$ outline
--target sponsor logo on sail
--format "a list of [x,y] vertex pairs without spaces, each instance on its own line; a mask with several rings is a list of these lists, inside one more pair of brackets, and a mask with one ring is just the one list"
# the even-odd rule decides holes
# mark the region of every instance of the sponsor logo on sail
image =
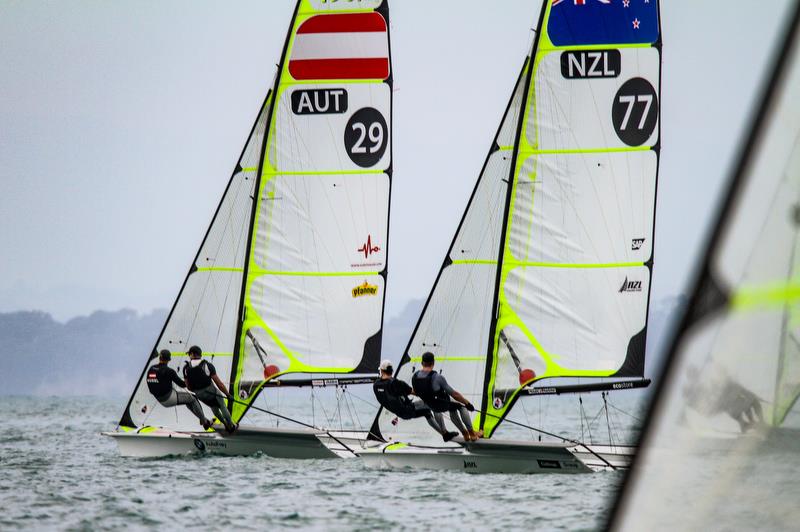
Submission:
[[357,286],[352,289],[352,297],[355,298],[365,296],[373,296],[377,295],[378,290],[378,286],[374,285],[370,285],[366,280],[363,284]]
[[634,250],[640,250],[645,241],[645,238],[634,238],[633,240],[632,238],[631,249]]
[[625,292],[642,292],[642,281],[630,280],[626,277],[619,290],[620,293]]
[[501,398],[499,397],[495,397],[493,403],[494,408],[497,410],[501,409],[503,406],[503,402]]
[[373,242],[371,238],[371,234],[368,234],[367,238],[360,247],[356,250],[359,255],[363,255],[363,258],[368,262],[352,263],[350,267],[377,267],[381,266],[381,262],[369,261],[371,256],[381,251],[380,246]]
[[365,258],[369,258],[372,254],[380,251],[380,247],[372,243],[371,239],[371,235],[368,235],[366,242],[357,250],[361,253],[363,253]]

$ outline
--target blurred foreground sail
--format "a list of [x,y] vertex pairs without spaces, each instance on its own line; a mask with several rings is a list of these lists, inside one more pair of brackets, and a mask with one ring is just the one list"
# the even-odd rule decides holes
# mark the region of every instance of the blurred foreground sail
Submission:
[[800,523],[800,482],[796,479],[800,464],[800,417],[792,410],[800,394],[800,177],[800,65],[799,3],[792,7],[786,40],[778,49],[780,55],[710,241],[687,313],[676,332],[666,369],[637,458],[612,518],[612,528],[625,530],[735,528],[797,528]]

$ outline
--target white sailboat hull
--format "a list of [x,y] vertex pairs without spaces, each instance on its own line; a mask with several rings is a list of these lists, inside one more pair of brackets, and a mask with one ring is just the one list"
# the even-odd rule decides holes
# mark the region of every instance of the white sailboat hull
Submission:
[[493,440],[465,443],[463,446],[424,447],[400,444],[388,444],[377,448],[367,449],[357,453],[368,467],[376,469],[396,469],[413,468],[458,471],[473,473],[534,474],[567,474],[588,473],[599,470],[627,468],[633,455],[633,447],[589,446],[599,457],[589,451],[569,443],[539,443]]
[[155,430],[147,432],[106,432],[102,434],[113,438],[117,443],[121,456],[128,457],[158,457],[189,454],[244,455],[263,454],[277,458],[310,459],[321,459],[356,456],[346,449],[361,448],[366,440],[367,432],[351,431],[324,433],[311,429],[293,429],[277,428],[241,427],[235,433],[230,435],[220,432],[179,432],[164,430]]

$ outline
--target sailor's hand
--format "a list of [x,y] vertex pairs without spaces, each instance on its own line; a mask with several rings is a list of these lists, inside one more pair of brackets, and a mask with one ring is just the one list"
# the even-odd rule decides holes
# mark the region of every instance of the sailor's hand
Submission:
[[468,411],[473,412],[474,412],[475,409],[472,403],[468,402],[465,406]]

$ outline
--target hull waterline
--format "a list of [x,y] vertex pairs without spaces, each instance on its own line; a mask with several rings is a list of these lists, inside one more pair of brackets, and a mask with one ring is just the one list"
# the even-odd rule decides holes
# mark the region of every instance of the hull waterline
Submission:
[[568,443],[522,442],[493,440],[488,440],[434,448],[402,444],[387,444],[377,448],[366,449],[357,453],[368,467],[376,469],[404,469],[409,468],[456,471],[471,473],[538,474],[568,474],[589,473],[600,470],[627,468],[635,451],[632,447],[590,446],[591,451]]
[[[361,448],[366,438],[366,432],[348,431],[325,433],[310,429],[293,429],[277,428],[241,427],[231,435],[220,432],[180,432],[164,430],[157,430],[134,432],[106,432],[101,434],[115,439],[122,457],[158,457],[174,455],[199,454],[211,454],[235,456],[261,454],[277,458],[308,459],[323,459],[356,456],[346,449]],[[332,439],[330,435],[334,436],[338,442]]]

